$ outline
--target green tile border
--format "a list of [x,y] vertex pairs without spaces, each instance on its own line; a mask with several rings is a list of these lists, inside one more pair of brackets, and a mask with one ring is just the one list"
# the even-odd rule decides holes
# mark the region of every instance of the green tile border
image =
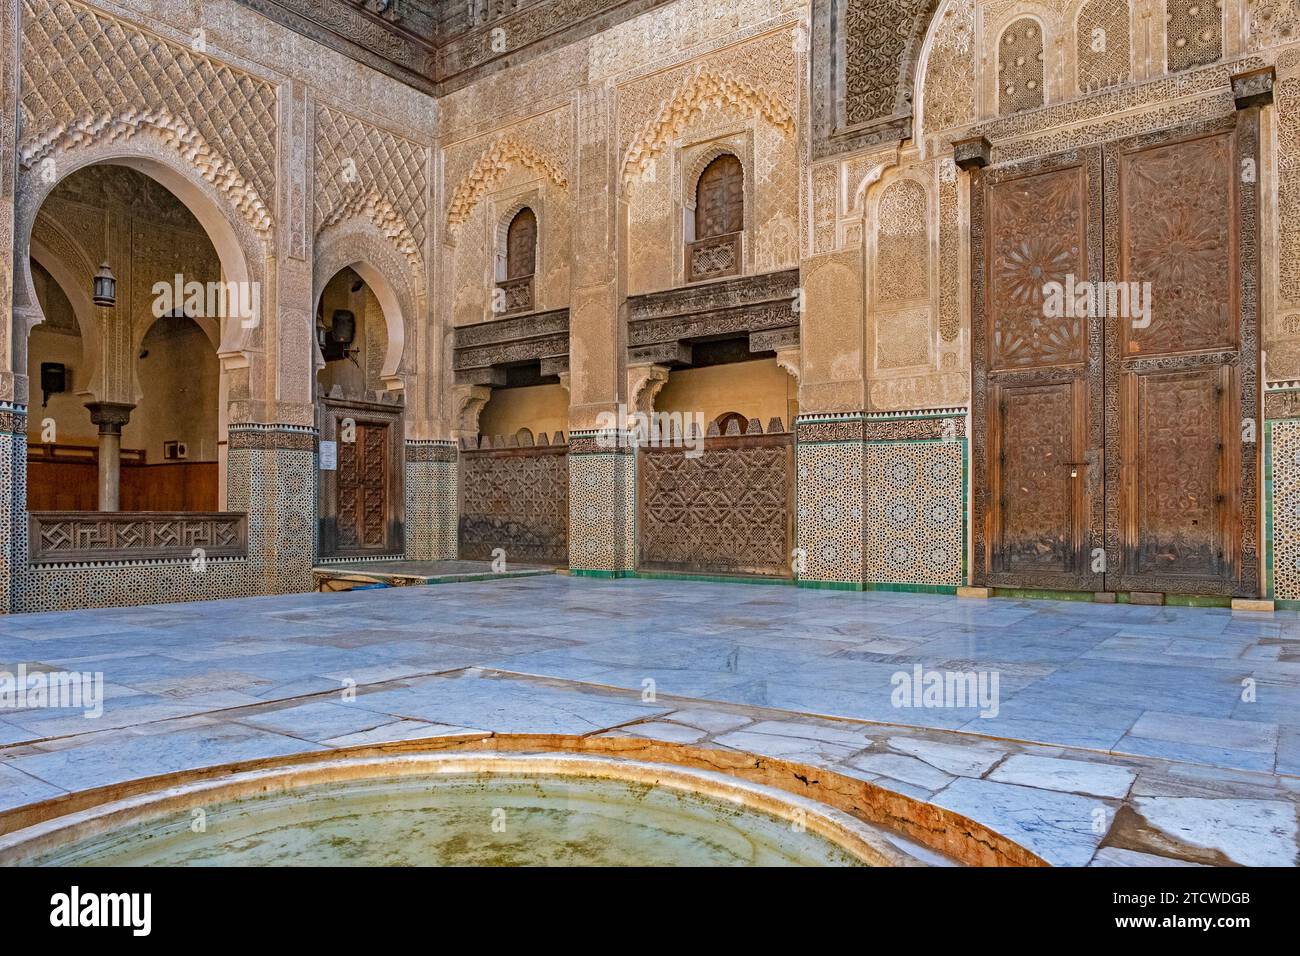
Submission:
[[799,579],[795,582],[798,587],[819,590],[864,591],[868,587],[862,582],[853,582],[811,579]]
[[763,585],[777,585],[792,586],[797,582],[792,578],[763,576],[757,575],[734,575],[646,570],[638,569],[634,576],[641,579],[658,580],[679,580],[712,583],[725,583]]

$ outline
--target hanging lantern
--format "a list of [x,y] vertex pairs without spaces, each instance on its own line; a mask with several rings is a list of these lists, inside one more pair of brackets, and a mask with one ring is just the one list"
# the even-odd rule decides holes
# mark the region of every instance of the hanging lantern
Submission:
[[115,305],[116,299],[116,279],[107,261],[104,261],[94,277],[92,301],[98,306],[111,307]]

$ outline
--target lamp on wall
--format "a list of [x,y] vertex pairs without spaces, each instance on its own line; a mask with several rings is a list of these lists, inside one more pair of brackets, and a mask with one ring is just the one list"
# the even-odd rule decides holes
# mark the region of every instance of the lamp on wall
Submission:
[[355,339],[356,329],[355,314],[349,310],[337,309],[332,314],[329,326],[317,326],[318,340],[323,356],[327,362],[348,359],[356,363],[355,355],[359,352],[359,348],[352,347]]
[[116,299],[116,279],[107,261],[104,261],[94,276],[92,301],[98,306],[111,307],[115,305]]

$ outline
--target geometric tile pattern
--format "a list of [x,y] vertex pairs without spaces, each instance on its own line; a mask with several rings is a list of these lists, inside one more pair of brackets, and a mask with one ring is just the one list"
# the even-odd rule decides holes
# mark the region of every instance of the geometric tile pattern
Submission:
[[[572,448],[585,438],[575,433],[571,438],[569,461],[569,530],[568,543],[569,567],[574,570],[618,574],[633,571],[636,566],[636,455],[628,448],[578,452]],[[588,443],[595,443],[595,438],[588,438]]]
[[800,580],[862,586],[887,585],[953,588],[965,583],[966,451],[963,416],[947,410],[941,413],[811,416],[798,418],[796,454],[797,546],[803,565]]
[[453,443],[440,441],[424,442],[407,441],[405,489],[406,503],[405,551],[407,560],[454,560],[457,555],[457,452]]
[[867,582],[957,586],[963,583],[964,532],[963,481],[964,440],[946,441],[868,443],[865,447],[864,480],[866,497],[865,574]]
[[802,560],[801,580],[859,584],[863,581],[863,445],[860,441],[800,442],[796,445],[797,517],[797,554]]
[[1300,418],[1268,422],[1271,441],[1272,498],[1267,504],[1271,513],[1273,597],[1284,600],[1300,600]]

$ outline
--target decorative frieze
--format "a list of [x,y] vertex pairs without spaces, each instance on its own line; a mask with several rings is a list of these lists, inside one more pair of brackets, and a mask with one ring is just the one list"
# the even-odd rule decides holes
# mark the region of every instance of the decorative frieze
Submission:
[[456,385],[504,385],[506,365],[538,360],[544,367],[541,374],[557,374],[568,369],[569,339],[569,309],[561,309],[521,316],[512,316],[491,321],[458,327],[453,330],[453,367]]
[[788,348],[798,343],[800,315],[796,310],[799,290],[799,270],[790,269],[636,296],[628,298],[628,330],[629,362],[642,363],[690,364],[689,343],[694,340],[749,334],[751,351]]
[[316,429],[307,427],[283,424],[238,423],[229,425],[228,434],[228,448],[232,450],[280,450],[316,452],[317,443]]
[[405,455],[407,463],[454,462],[457,458],[457,449],[454,443],[449,441],[436,440],[432,441],[406,441]]
[[245,514],[225,513],[195,513],[173,514],[130,512],[34,512],[29,514],[30,561],[33,565],[180,559],[193,560],[198,553],[203,559],[243,557],[247,554],[247,520]]
[[1274,389],[1266,390],[1264,394],[1264,420],[1276,420],[1294,418],[1300,418],[1300,388],[1290,388],[1286,389]]

